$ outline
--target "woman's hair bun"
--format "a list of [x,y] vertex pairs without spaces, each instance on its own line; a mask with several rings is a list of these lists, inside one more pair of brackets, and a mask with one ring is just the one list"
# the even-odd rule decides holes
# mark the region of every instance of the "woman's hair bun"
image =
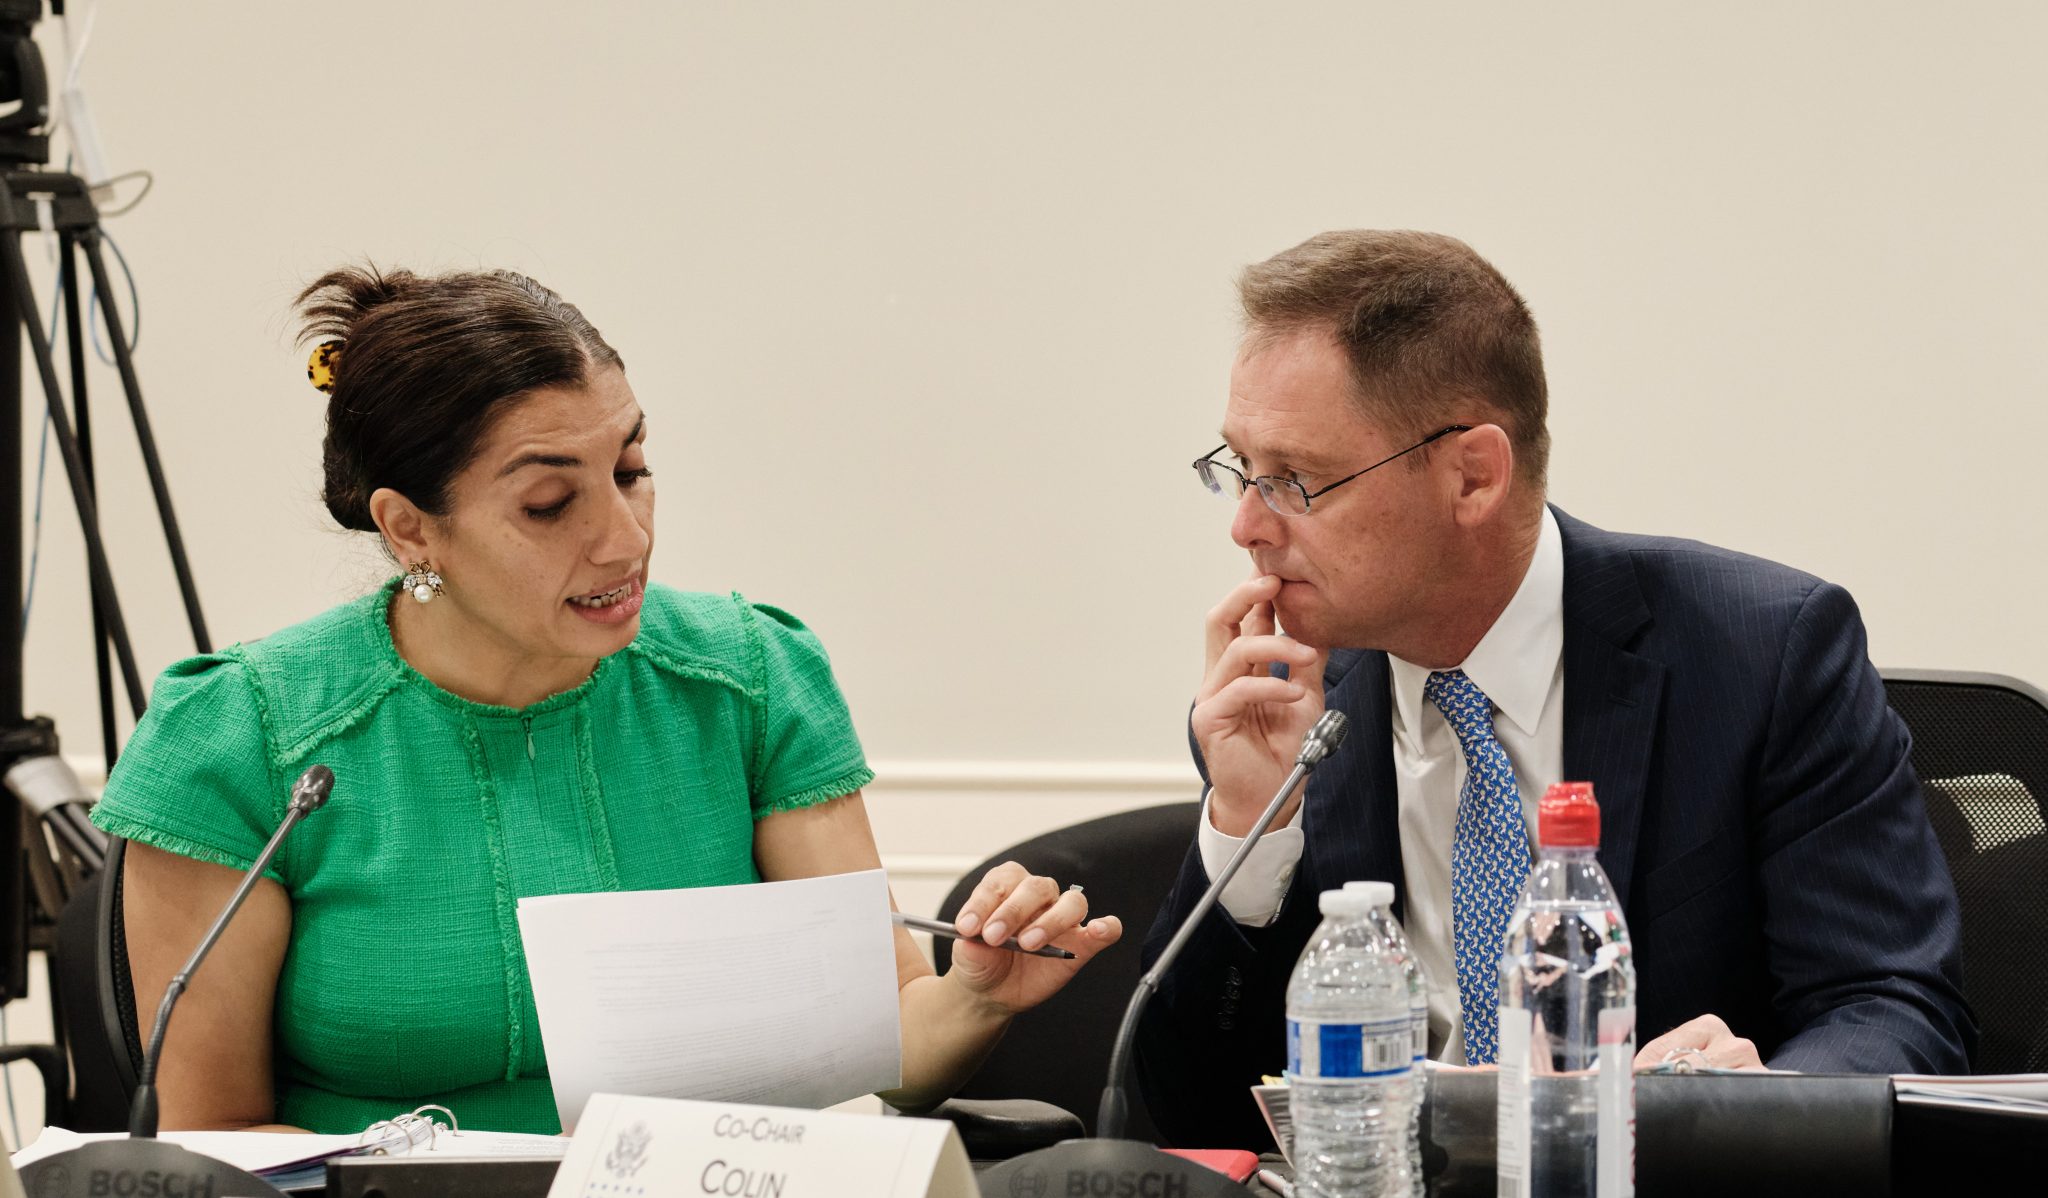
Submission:
[[364,317],[374,309],[397,300],[420,282],[418,276],[408,270],[381,271],[371,263],[358,267],[343,267],[324,274],[300,293],[295,304],[304,323],[299,339],[301,345],[331,341],[347,342]]
[[528,276],[504,271],[470,271],[428,276],[366,264],[331,270],[302,290],[295,305],[302,322],[300,341],[321,346],[310,372],[327,393],[327,429],[323,447],[323,498],[336,521],[349,530],[376,531],[368,500],[379,488],[391,488],[428,514],[444,514],[453,477],[474,458],[488,424],[506,403],[542,387],[583,384],[593,370],[622,367],[619,356],[573,305]]

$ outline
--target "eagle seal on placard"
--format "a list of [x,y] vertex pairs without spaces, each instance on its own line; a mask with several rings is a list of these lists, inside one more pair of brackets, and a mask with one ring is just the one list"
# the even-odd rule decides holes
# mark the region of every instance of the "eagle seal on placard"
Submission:
[[622,1179],[631,1177],[645,1164],[652,1135],[646,1123],[637,1121],[622,1129],[604,1161],[605,1168],[614,1176]]

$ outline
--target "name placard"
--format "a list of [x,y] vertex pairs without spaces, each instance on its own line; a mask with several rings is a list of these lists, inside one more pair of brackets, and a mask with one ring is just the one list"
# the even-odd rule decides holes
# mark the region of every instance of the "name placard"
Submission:
[[548,1198],[678,1198],[703,1195],[718,1198],[975,1198],[977,1189],[971,1165],[950,1122],[704,1101],[596,1094],[586,1104]]

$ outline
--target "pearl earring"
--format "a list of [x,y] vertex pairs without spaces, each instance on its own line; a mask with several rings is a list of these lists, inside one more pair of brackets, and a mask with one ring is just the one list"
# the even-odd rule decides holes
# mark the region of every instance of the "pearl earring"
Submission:
[[424,560],[410,565],[401,583],[418,603],[424,604],[444,593],[443,580]]

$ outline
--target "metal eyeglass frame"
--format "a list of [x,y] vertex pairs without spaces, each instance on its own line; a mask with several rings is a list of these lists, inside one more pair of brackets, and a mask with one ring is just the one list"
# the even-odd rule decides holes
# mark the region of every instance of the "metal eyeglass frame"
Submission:
[[[1469,431],[1475,426],[1456,424],[1439,429],[1412,445],[1353,474],[1310,493],[1295,481],[1270,475],[1249,478],[1233,467],[1215,459],[1215,455],[1230,447],[1225,443],[1193,462],[1192,466],[1207,489],[1215,494],[1224,495],[1223,485],[1213,472],[1219,468],[1238,480],[1237,497],[1241,498],[1247,487],[1256,487],[1268,507],[1277,513],[1286,516],[1305,515],[1310,511],[1311,501],[1347,483],[1455,432]],[[1274,498],[1284,487],[1300,498],[1299,511],[1284,507]]]

